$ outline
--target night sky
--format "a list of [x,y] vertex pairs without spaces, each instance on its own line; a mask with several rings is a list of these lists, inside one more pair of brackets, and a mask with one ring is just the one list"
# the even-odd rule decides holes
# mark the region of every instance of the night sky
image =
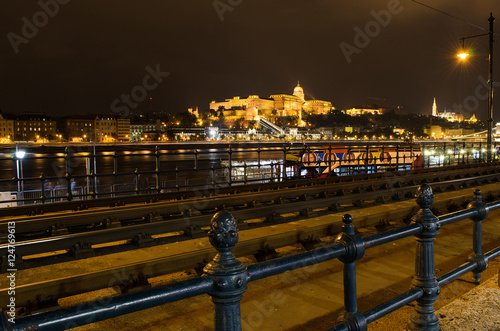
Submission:
[[[2,40],[0,44],[1,56],[0,110],[5,113],[40,112],[56,116],[72,114],[113,113],[112,107],[134,107],[146,112],[155,111],[180,112],[193,105],[207,109],[210,101],[255,94],[265,97],[279,93],[291,93],[298,80],[303,86],[307,99],[329,100],[337,110],[363,104],[378,104],[382,106],[404,106],[409,112],[430,112],[433,98],[437,98],[438,110],[460,110],[467,118],[474,109],[479,118],[486,119],[486,89],[481,86],[481,78],[488,80],[488,36],[467,40],[465,46],[473,46],[475,55],[467,65],[459,65],[456,55],[460,38],[487,32],[474,26],[424,7],[409,0],[360,0],[356,1],[314,0],[227,0],[131,1],[59,0],[57,9],[53,6],[56,0],[28,1],[2,1],[0,15]],[[487,29],[490,11],[497,15],[496,30],[500,32],[500,7],[497,0],[424,0],[428,5]],[[365,31],[368,26],[370,37],[355,41],[356,31]],[[121,99],[121,94],[136,94],[129,106]],[[499,60],[493,76],[500,82]],[[495,118],[500,121],[500,109],[497,97]],[[149,72],[157,69],[162,73],[154,79]],[[51,15],[41,13],[44,2]],[[496,54],[495,59],[499,59],[500,47],[495,42]],[[377,22],[373,13],[380,16],[384,26]],[[37,23],[37,32],[27,26]]]

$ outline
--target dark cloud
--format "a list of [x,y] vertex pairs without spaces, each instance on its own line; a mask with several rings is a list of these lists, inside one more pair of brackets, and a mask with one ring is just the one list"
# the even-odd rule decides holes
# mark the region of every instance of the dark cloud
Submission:
[[[193,105],[205,108],[211,100],[220,100],[237,95],[258,94],[265,97],[275,93],[290,93],[299,79],[309,97],[330,100],[338,108],[376,102],[389,106],[402,105],[414,112],[430,111],[433,97],[437,98],[440,110],[462,104],[467,97],[474,96],[481,77],[487,78],[487,37],[471,40],[477,54],[473,64],[465,68],[458,67],[454,55],[460,37],[484,32],[472,26],[407,0],[400,0],[401,12],[392,16],[389,24],[381,29],[358,54],[353,53],[349,64],[339,46],[343,42],[354,46],[355,28],[365,29],[367,23],[374,20],[372,11],[379,12],[397,1],[375,0],[345,1],[303,0],[244,0],[231,11],[224,12],[222,23],[212,1],[94,1],[73,0],[59,7],[59,12],[26,44],[19,44],[19,53],[15,54],[8,38],[8,32],[22,35],[23,16],[30,21],[41,8],[38,2],[4,1],[0,15],[3,40],[0,45],[1,57],[0,110],[17,113],[37,111],[55,115],[71,113],[109,112],[112,101],[142,83],[147,67],[160,64],[162,70],[171,73],[157,88],[148,92],[154,102],[139,105],[146,110],[157,109],[175,113]],[[439,0],[425,3],[485,28],[490,11],[495,10],[494,0]],[[484,119],[486,114],[486,101],[479,98],[478,115]],[[497,65],[494,76],[500,77]]]

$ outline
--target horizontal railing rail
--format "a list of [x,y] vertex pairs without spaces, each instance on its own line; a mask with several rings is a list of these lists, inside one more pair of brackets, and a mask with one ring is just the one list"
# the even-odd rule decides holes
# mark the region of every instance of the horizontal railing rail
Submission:
[[[408,324],[410,330],[439,330],[439,320],[432,305],[438,299],[440,287],[471,271],[476,283],[479,284],[482,271],[486,269],[490,260],[500,256],[500,246],[484,254],[482,254],[482,221],[487,218],[489,212],[500,208],[500,200],[487,204],[482,201],[480,190],[475,190],[475,199],[465,209],[436,218],[430,209],[434,198],[431,187],[427,184],[421,184],[416,196],[420,211],[413,216],[411,225],[361,238],[355,231],[352,217],[346,213],[343,219],[343,232],[339,234],[334,243],[324,243],[314,250],[247,266],[235,258],[232,251],[238,240],[239,234],[234,217],[228,211],[220,211],[213,217],[209,233],[210,242],[219,253],[204,269],[205,274],[200,277],[135,293],[93,302],[63,310],[46,312],[18,318],[15,324],[8,322],[8,311],[4,313],[2,322],[5,327],[18,330],[35,326],[40,330],[59,330],[95,322],[163,304],[203,294],[210,294],[214,304],[214,321],[216,330],[241,330],[240,301],[249,283],[264,278],[338,258],[344,265],[344,312],[339,316],[337,325],[330,330],[367,330],[368,324],[416,300],[415,311]],[[417,243],[415,265],[415,274],[412,281],[412,289],[386,302],[363,313],[357,311],[356,261],[363,259],[365,250],[415,235]],[[473,253],[469,257],[467,262],[437,279],[435,273],[434,241],[440,227],[463,219],[472,219],[474,228],[472,242]]]
[[[198,189],[206,187],[229,187],[237,185],[329,176],[340,176],[477,163],[487,162],[487,152],[481,142],[475,143],[455,142],[410,144],[390,143],[317,142],[305,144],[290,143],[278,144],[245,144],[225,145],[220,148],[204,148],[181,149],[167,145],[157,146],[143,145],[142,149],[124,150],[96,150],[95,146],[66,147],[62,153],[57,151],[41,153],[37,150],[19,154],[12,150],[0,154],[0,165],[4,171],[0,175],[1,198],[0,206],[17,206],[25,204],[50,203],[80,199],[92,199],[126,195],[134,195]],[[497,150],[495,145],[493,162],[498,160]]]

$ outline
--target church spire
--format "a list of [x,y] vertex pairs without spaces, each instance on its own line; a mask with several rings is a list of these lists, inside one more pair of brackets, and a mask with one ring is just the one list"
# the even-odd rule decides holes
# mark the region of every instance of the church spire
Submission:
[[436,116],[438,115],[437,112],[436,98],[434,96],[434,100],[432,108],[432,116]]

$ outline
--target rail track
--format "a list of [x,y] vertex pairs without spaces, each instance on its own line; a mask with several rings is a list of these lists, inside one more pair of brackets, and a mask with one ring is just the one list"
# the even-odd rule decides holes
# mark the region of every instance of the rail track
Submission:
[[[497,198],[499,193],[500,168],[479,166],[455,167],[444,172],[437,169],[404,173],[388,173],[383,176],[365,176],[361,178],[339,178],[306,181],[306,185],[276,183],[257,193],[255,187],[235,188],[246,192],[183,199],[179,201],[166,201],[118,206],[110,210],[98,207],[77,212],[16,218],[16,229],[37,230],[53,223],[53,217],[62,219],[68,224],[84,226],[99,223],[104,219],[114,218],[116,226],[96,231],[75,233],[25,241],[16,244],[16,252],[22,256],[58,250],[67,251],[76,258],[92,256],[100,249],[94,249],[93,245],[126,239],[123,246],[142,247],[166,242],[161,238],[152,238],[153,234],[182,232],[190,233],[191,237],[204,234],[203,227],[207,226],[214,212],[219,208],[230,209],[232,214],[239,219],[241,228],[256,228],[264,225],[282,223],[279,230],[273,227],[254,231],[242,231],[241,240],[234,252],[238,256],[256,255],[263,259],[273,254],[275,249],[300,243],[307,249],[315,246],[320,238],[340,232],[340,218],[334,213],[356,207],[367,208],[367,214],[356,218],[358,228],[371,226],[396,219],[400,220],[415,211],[416,206],[412,200],[403,205],[375,210],[377,204],[386,203],[392,200],[401,201],[413,196],[419,182],[428,181],[436,193],[481,186],[485,197]],[[147,283],[146,278],[196,268],[211,260],[215,254],[205,237],[194,246],[168,254],[149,255],[142,261],[111,266],[94,272],[87,272],[65,277],[24,283],[16,287],[16,303],[31,310],[56,304],[58,298],[117,285],[125,291],[131,287]],[[471,189],[464,193],[450,193],[451,197],[435,202],[434,207],[445,210],[466,203],[472,199]],[[323,222],[308,222],[304,220],[287,224],[288,220],[297,220],[293,213],[300,213],[302,217],[332,214],[331,219]],[[181,235],[169,237],[177,242]],[[265,221],[246,222],[261,218]],[[5,288],[0,290],[2,296],[6,292]]]
[[[63,253],[56,262],[64,261],[73,258],[84,258],[107,253],[205,236],[204,228],[209,226],[210,219],[217,210],[223,209],[230,210],[239,222],[239,228],[244,229],[296,220],[296,214],[307,217],[412,198],[419,184],[425,181],[433,184],[434,192],[443,192],[492,183],[500,182],[500,166],[469,166],[465,168],[455,167],[447,170],[445,175],[440,171],[393,172],[375,175],[318,180],[309,180],[304,183],[298,181],[285,183],[276,183],[259,187],[253,186],[226,189],[220,194],[216,195],[212,192],[205,192],[208,196],[190,197],[183,197],[179,200],[161,200],[157,202],[125,204],[122,199],[115,200],[114,207],[98,207],[77,211],[69,211],[39,215],[7,217],[0,219],[0,230],[4,235],[2,240],[6,241],[7,227],[8,222],[16,221],[16,240],[15,249],[19,263],[25,257],[37,254],[58,251]],[[19,264],[21,269],[55,262],[51,259],[30,259],[28,263]],[[6,256],[8,244],[0,244],[0,256]],[[112,242],[121,243],[105,248],[96,248],[96,246]],[[7,268],[4,262],[2,272]]]

